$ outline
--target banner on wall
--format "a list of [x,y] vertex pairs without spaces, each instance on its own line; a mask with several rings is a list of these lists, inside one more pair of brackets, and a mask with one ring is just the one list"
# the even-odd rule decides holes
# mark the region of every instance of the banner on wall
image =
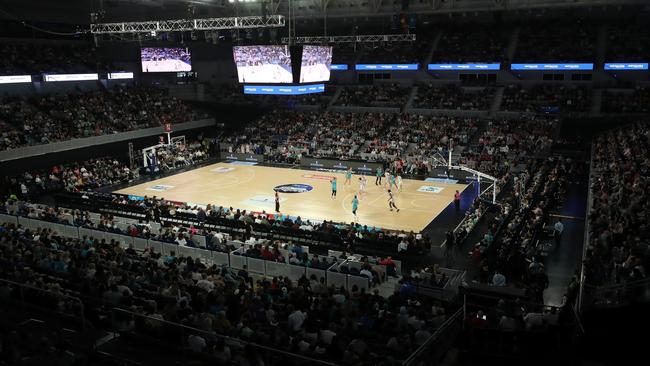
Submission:
[[300,165],[305,168],[312,169],[339,170],[344,171],[351,168],[355,174],[373,174],[378,167],[383,167],[382,163],[362,161],[363,160],[348,160],[326,159],[302,157],[301,160]]

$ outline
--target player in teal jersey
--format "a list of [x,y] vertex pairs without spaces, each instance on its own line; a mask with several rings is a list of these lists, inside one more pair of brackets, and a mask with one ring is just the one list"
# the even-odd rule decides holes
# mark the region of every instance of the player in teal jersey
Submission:
[[348,185],[351,184],[352,173],[352,168],[350,168],[346,171],[345,176],[345,180],[344,185]]
[[335,176],[331,181],[331,195],[332,199],[335,199],[337,194],[337,181]]
[[390,177],[389,190],[392,189],[392,188],[394,185],[397,190],[396,176],[393,174],[392,173]]
[[357,216],[357,212],[359,203],[359,201],[357,197],[357,195],[355,195],[352,201],[352,212],[356,221]]
[[376,179],[375,184],[377,185],[381,185],[382,183],[383,171],[381,167],[378,167],[376,170]]

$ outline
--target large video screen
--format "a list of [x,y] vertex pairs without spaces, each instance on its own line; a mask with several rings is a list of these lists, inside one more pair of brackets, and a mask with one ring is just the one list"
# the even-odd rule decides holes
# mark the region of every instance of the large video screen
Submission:
[[191,55],[188,48],[148,48],[141,48],[141,63],[143,72],[173,72],[190,71],[192,70],[191,61]]
[[291,62],[291,58],[288,46],[235,46],[233,49],[233,54],[237,69],[239,83],[292,83],[293,79]]
[[300,83],[315,82],[328,81],[330,78],[330,69],[332,58],[332,47],[328,46],[314,46],[307,45],[303,46],[301,63],[300,78]]

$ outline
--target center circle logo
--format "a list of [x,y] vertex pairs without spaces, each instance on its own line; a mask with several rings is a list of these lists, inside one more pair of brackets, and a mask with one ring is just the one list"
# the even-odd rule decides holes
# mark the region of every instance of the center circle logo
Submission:
[[310,185],[304,184],[283,184],[285,185],[281,185],[274,187],[274,191],[276,191],[282,193],[303,193],[311,191],[314,188]]

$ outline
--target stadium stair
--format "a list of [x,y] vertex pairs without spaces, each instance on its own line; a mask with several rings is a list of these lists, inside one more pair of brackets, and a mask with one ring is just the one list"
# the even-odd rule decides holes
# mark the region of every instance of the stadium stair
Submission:
[[432,40],[431,48],[428,53],[425,59],[423,64],[426,71],[426,65],[432,62],[433,57],[434,53],[438,46],[443,35],[443,31],[439,31],[434,38],[433,42]]
[[602,99],[603,89],[597,88],[593,88],[592,91],[591,103],[589,112],[589,116],[591,117],[595,117],[600,115],[601,111]]
[[502,102],[505,87],[501,86],[502,87],[497,87],[494,96],[494,100],[493,98],[492,104],[488,113],[488,117],[494,117],[499,110]]
[[406,112],[410,111],[413,101],[418,92],[418,86],[416,85],[415,84],[412,88],[406,103],[405,104],[403,111]]
[[342,86],[336,86],[336,91],[334,95],[329,102],[326,108],[326,110],[330,110],[332,106],[334,106],[337,100],[342,92],[343,88]]
[[510,41],[507,50],[507,63],[511,63],[514,57],[517,48],[520,30],[520,27],[516,27],[513,31],[511,35]]
[[597,36],[596,49],[596,63],[595,67],[599,67],[604,64],[605,60],[606,51],[607,43],[607,29],[605,25],[601,25],[598,30]]

